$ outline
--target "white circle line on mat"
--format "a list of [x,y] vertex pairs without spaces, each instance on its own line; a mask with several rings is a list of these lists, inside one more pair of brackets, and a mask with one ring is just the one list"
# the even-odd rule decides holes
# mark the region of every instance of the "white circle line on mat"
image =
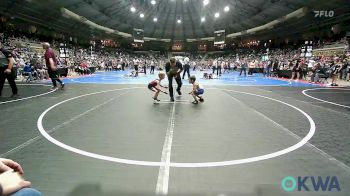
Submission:
[[[0,102],[0,105],[8,103],[16,102],[29,99],[38,97],[46,95],[51,93],[57,90],[58,89],[53,89],[55,90],[51,90],[48,92],[40,94],[27,97],[17,99],[6,101]],[[18,86],[50,86],[52,85],[38,84],[15,84]]]
[[215,167],[235,165],[250,163],[265,160],[271,159],[288,153],[298,149],[305,145],[313,136],[315,134],[316,128],[315,122],[313,120],[307,113],[297,107],[277,99],[251,93],[232,90],[226,89],[216,89],[220,90],[244,94],[248,95],[255,96],[267,99],[286,105],[298,111],[304,115],[309,121],[310,127],[308,134],[297,143],[289,147],[282,150],[258,156],[247,158],[234,160],[213,162],[195,162],[191,163],[169,162],[171,163],[163,162],[144,161],[138,160],[134,160],[112,157],[89,152],[70,146],[59,141],[54,138],[48,134],[44,128],[42,123],[45,116],[49,111],[58,106],[69,101],[88,96],[116,91],[138,89],[142,87],[135,87],[133,88],[125,88],[103,91],[92,93],[82,95],[65,100],[58,103],[50,107],[43,112],[39,117],[37,121],[37,126],[41,134],[48,140],[54,144],[69,151],[85,156],[97,159],[113,162],[133,165],[146,166],[152,166],[157,167],[166,166],[184,168],[196,168]]
[[306,89],[302,91],[302,95],[303,94],[308,97],[313,99],[319,101],[326,103],[327,103],[338,106],[346,108],[350,108],[350,106],[339,104],[334,102],[328,101],[318,98],[312,96],[306,93],[306,92],[310,91],[319,90],[345,90],[349,91],[350,89],[336,88],[313,88],[311,89]]

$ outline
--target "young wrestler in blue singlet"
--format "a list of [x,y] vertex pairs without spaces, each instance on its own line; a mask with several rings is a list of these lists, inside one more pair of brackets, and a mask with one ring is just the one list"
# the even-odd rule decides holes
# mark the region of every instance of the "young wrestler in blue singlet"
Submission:
[[[204,89],[202,85],[200,85],[197,81],[196,83],[196,78],[195,76],[191,76],[189,79],[189,83],[193,85],[192,91],[189,93],[194,99],[193,104],[198,104],[198,100],[201,102],[205,101],[204,100],[202,96],[199,96],[204,94]],[[197,100],[198,97],[199,99]]]

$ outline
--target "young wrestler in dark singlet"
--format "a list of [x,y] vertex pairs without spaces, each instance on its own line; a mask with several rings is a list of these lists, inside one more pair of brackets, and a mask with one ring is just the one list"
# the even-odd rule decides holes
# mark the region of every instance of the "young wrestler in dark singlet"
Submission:
[[166,94],[169,94],[166,92],[161,90],[161,86],[163,88],[168,88],[161,85],[161,79],[162,81],[165,77],[165,73],[164,72],[160,72],[158,75],[159,79],[154,80],[149,83],[148,85],[148,89],[152,90],[151,91],[155,92],[154,96],[152,97],[154,101],[155,104],[157,104],[161,101],[158,98],[159,93],[162,92]]

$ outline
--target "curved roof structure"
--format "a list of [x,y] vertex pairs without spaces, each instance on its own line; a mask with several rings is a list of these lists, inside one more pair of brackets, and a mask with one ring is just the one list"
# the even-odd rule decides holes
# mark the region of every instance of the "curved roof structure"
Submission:
[[309,16],[308,21],[304,19],[304,24],[310,22],[310,18],[315,10],[330,10],[334,8],[345,7],[341,14],[343,19],[345,14],[349,11],[349,5],[346,4],[347,0],[335,0],[331,1],[325,0],[217,0],[62,0],[58,1],[52,0],[41,1],[35,0],[28,0],[24,1],[14,0],[5,0],[5,4],[0,6],[0,11],[5,12],[10,8],[15,8],[16,14],[23,18],[34,21],[39,20],[43,24],[71,31],[78,28],[81,33],[83,26],[71,18],[62,16],[60,10],[65,9],[91,23],[98,25],[102,28],[113,30],[126,37],[132,34],[133,28],[144,29],[144,36],[149,38],[179,40],[205,38],[212,37],[215,30],[225,29],[227,34],[232,34],[245,31],[268,24],[267,28],[273,28],[272,21],[279,23],[285,19],[287,15],[303,8],[307,8],[304,10]]

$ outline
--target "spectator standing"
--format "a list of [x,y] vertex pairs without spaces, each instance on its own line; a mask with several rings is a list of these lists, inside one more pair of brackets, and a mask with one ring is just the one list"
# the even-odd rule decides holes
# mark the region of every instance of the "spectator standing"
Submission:
[[150,65],[151,63],[151,67],[150,74],[154,74],[155,68],[155,64],[154,60],[151,60]]
[[346,60],[344,60],[342,64],[341,73],[342,73],[341,78],[341,79],[346,80],[347,79],[348,71],[348,64]]
[[348,76],[348,80],[346,81],[350,81],[350,62],[348,61],[350,61],[348,58],[346,62],[347,64]]
[[46,42],[44,43],[43,44],[43,48],[46,51],[44,55],[47,68],[48,68],[48,73],[50,78],[51,78],[53,86],[53,89],[57,89],[57,85],[56,81],[60,83],[61,85],[61,89],[63,89],[65,84],[59,78],[57,70],[57,60],[55,55],[53,51],[50,47],[50,44]]
[[185,79],[186,72],[187,74],[189,79],[190,75],[190,59],[187,57],[185,57],[184,60],[184,70],[182,79]]
[[248,66],[247,61],[245,58],[241,63],[241,68],[239,76],[243,75],[242,74],[243,71],[244,73],[245,78],[247,75],[247,71],[246,71]]
[[342,65],[339,59],[338,59],[336,63],[330,68],[331,70],[331,75],[332,81],[331,86],[338,86],[337,82],[338,76],[339,72],[340,73],[342,66]]
[[222,72],[222,68],[223,64],[222,66],[223,60],[222,59],[218,59],[217,62],[217,67],[216,65],[217,72],[217,76],[221,76]]

